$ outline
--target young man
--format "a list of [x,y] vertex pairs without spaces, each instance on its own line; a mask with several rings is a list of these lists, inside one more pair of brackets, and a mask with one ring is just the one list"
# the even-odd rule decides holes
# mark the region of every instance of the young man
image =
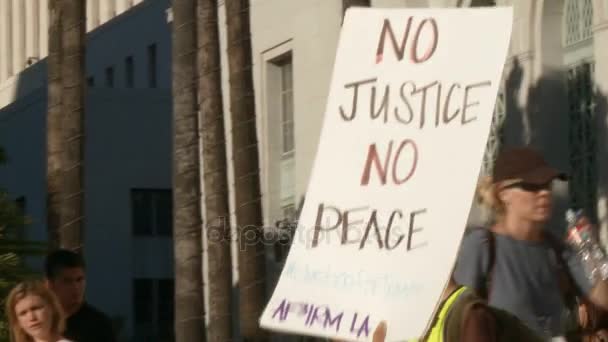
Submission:
[[107,316],[84,301],[85,285],[86,281],[84,260],[80,255],[72,251],[60,249],[49,254],[46,259],[45,272],[47,285],[57,296],[67,317],[65,337],[71,340],[81,342],[115,342],[116,340],[111,321]]

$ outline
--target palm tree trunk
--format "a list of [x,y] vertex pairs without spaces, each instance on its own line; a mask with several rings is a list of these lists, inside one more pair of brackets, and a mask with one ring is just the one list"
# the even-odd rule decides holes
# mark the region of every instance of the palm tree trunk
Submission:
[[48,70],[48,92],[46,126],[47,152],[46,157],[47,165],[47,229],[48,239],[52,248],[58,247],[60,240],[59,235],[60,221],[62,178],[62,147],[63,141],[62,130],[62,113],[61,98],[62,94],[61,69],[61,58],[62,54],[61,35],[61,27],[60,0],[50,0],[49,4],[50,22],[47,66]]
[[197,36],[198,40],[199,99],[201,114],[201,121],[203,172],[205,210],[204,214],[207,243],[209,302],[208,314],[209,322],[207,333],[209,341],[232,341],[231,318],[231,301],[232,277],[230,239],[230,220],[226,156],[226,143],[222,95],[220,49],[217,7],[217,0],[198,0]]
[[200,199],[200,160],[196,90],[196,0],[172,0],[173,14],[172,60],[173,86],[173,161],[174,233],[175,293],[175,342],[199,342],[205,340],[203,285],[202,280],[202,246],[201,233],[202,225]]
[[343,8],[343,16],[348,8],[353,7],[370,7],[371,5],[371,0],[342,0]]
[[62,225],[60,231],[61,246],[70,249],[81,252],[83,247],[84,203],[84,169],[83,165],[84,139],[84,75],[85,69],[84,52],[86,11],[85,2],[81,0],[62,0],[62,45],[63,49],[62,62],[62,73],[63,93],[62,102],[65,118],[63,128],[65,132],[65,166],[63,175],[64,195],[61,217]]
[[266,332],[259,327],[258,320],[265,304],[265,261],[264,246],[262,242],[262,218],[255,106],[252,69],[252,56],[250,35],[249,0],[226,0],[226,6],[231,115],[233,160],[235,183],[235,206],[239,243],[238,263],[239,271],[239,316],[241,324],[241,333],[246,341],[262,341],[268,338]]

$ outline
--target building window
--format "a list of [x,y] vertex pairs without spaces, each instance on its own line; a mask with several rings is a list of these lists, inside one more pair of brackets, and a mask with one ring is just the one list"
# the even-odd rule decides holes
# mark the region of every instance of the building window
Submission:
[[293,89],[293,71],[291,57],[281,61],[278,65],[280,69],[281,81],[280,93],[281,103],[281,122],[282,144],[282,151],[284,155],[293,153],[295,147],[294,126]]
[[157,88],[157,49],[156,44],[152,44],[147,47],[148,65],[148,87],[153,88]]
[[139,278],[133,280],[133,304],[136,340],[144,340],[169,341],[173,340],[174,304],[174,279],[155,279]]
[[16,197],[15,202],[18,212],[18,214],[24,216],[26,215],[27,205],[26,198],[23,196],[21,196],[17,198]]
[[496,1],[494,0],[472,0],[471,3],[471,7],[479,7],[496,6]]
[[294,204],[292,203],[290,203],[282,207],[283,217],[289,220],[290,220],[294,221],[296,218],[296,209]]
[[283,49],[280,53],[275,54],[266,60],[265,69],[265,74],[267,97],[268,130],[272,132],[268,138],[269,152],[271,164],[268,175],[270,191],[274,194],[269,198],[271,210],[269,219],[273,222],[287,219],[284,213],[295,206],[295,136],[294,113],[294,87],[292,54],[290,50]]
[[271,206],[273,210],[271,219],[276,220],[279,235],[274,247],[275,262],[283,262],[289,250],[291,242],[291,235],[295,227],[296,214],[295,195],[295,136],[294,113],[294,88],[292,55],[291,51],[286,51],[268,61],[267,66],[267,76],[269,101],[268,114],[276,133],[272,135],[272,144],[277,147],[271,149],[272,159],[276,161],[273,167],[273,171],[276,176],[271,177],[271,189],[277,189],[277,196],[273,197]]
[[289,212],[290,208],[295,208],[295,134],[294,130],[293,75],[293,66],[291,53],[287,53],[273,61],[274,67],[277,72],[277,87],[275,87],[279,101],[277,105],[281,124],[280,129],[281,139],[280,184],[280,202],[281,214],[285,219],[285,213]]
[[[277,240],[274,245],[274,256],[275,262],[282,263],[284,262],[289,252],[291,246],[293,235],[295,232],[297,225],[297,221],[299,218],[299,214],[294,204],[288,203],[281,208],[283,217],[280,221],[276,222],[277,234],[278,232]],[[300,206],[299,210],[301,210]]]
[[564,37],[564,45],[569,46],[588,39],[592,37],[592,25],[593,11],[592,0],[566,0],[565,5],[565,9],[564,24],[565,28]]
[[132,56],[128,56],[125,60],[125,84],[127,88],[133,88],[134,86],[134,63],[133,58]]
[[111,88],[115,87],[114,86],[114,68],[112,67],[107,67],[105,70],[105,83],[106,87]]
[[294,104],[295,98],[294,59],[291,40],[287,40],[262,54],[262,91],[264,99],[262,108],[263,116],[263,129],[268,133],[263,136],[266,156],[265,160],[264,185],[268,194],[265,199],[265,220],[274,227],[277,222],[286,222],[290,220],[289,209],[295,207],[296,189],[296,174],[295,113]]
[[131,196],[132,226],[134,236],[171,236],[173,231],[172,212],[172,194],[171,190],[163,189],[131,189]]
[[153,301],[154,297],[154,281],[150,279],[135,279],[133,283],[133,297],[134,301],[133,305],[136,328],[148,323],[152,323],[154,314],[154,305]]
[[569,137],[571,174],[569,184],[570,195],[573,207],[583,208],[592,219],[596,221],[596,208],[597,198],[595,189],[597,184],[596,136],[597,132],[594,124],[595,110],[595,101],[593,90],[593,62],[583,62],[568,69],[568,96],[570,120],[570,132]]
[[563,48],[565,69],[567,70],[567,92],[569,119],[569,159],[571,172],[568,187],[570,192],[571,206],[584,209],[593,221],[597,221],[597,196],[596,192],[598,179],[597,172],[597,128],[595,124],[596,99],[594,93],[594,62],[592,24],[593,11],[592,0],[566,0],[564,4],[564,17],[562,23]]

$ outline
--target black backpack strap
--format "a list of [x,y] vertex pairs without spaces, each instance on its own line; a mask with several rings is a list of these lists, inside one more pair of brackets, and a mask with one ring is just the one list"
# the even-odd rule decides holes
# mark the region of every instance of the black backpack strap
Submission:
[[[553,251],[560,269],[558,274],[560,283],[559,285],[564,303],[571,311],[578,324],[574,330],[566,332],[569,336],[569,341],[572,340],[576,341],[581,340],[581,336],[588,333],[593,332],[599,329],[601,325],[601,316],[604,315],[601,309],[593,305],[580,295],[579,290],[566,262],[563,257],[563,253],[565,250],[563,243],[550,233],[545,233],[545,239]],[[580,321],[579,312],[581,303],[585,303],[585,308],[588,319],[587,325],[583,327]]]
[[562,292],[563,297],[568,304],[572,304],[576,302],[577,293],[574,279],[572,275],[569,270],[569,266],[563,257],[563,253],[565,249],[562,243],[550,233],[545,233],[544,235],[545,239],[548,243],[552,250],[556,259],[557,263],[560,268],[559,272],[560,280],[560,288]]
[[486,240],[488,244],[488,266],[485,273],[484,278],[484,286],[479,292],[480,297],[486,300],[489,300],[491,292],[495,266],[496,260],[496,240],[494,232],[490,228],[486,229]]

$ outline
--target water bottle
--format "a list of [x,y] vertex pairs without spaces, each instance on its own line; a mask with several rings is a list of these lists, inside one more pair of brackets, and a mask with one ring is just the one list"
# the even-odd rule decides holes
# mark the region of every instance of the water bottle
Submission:
[[569,209],[566,213],[566,220],[568,225],[567,238],[567,242],[574,248],[578,258],[582,264],[587,277],[593,284],[599,280],[604,280],[608,279],[608,259],[602,249],[593,232],[593,227],[591,223],[581,210],[576,210]]

